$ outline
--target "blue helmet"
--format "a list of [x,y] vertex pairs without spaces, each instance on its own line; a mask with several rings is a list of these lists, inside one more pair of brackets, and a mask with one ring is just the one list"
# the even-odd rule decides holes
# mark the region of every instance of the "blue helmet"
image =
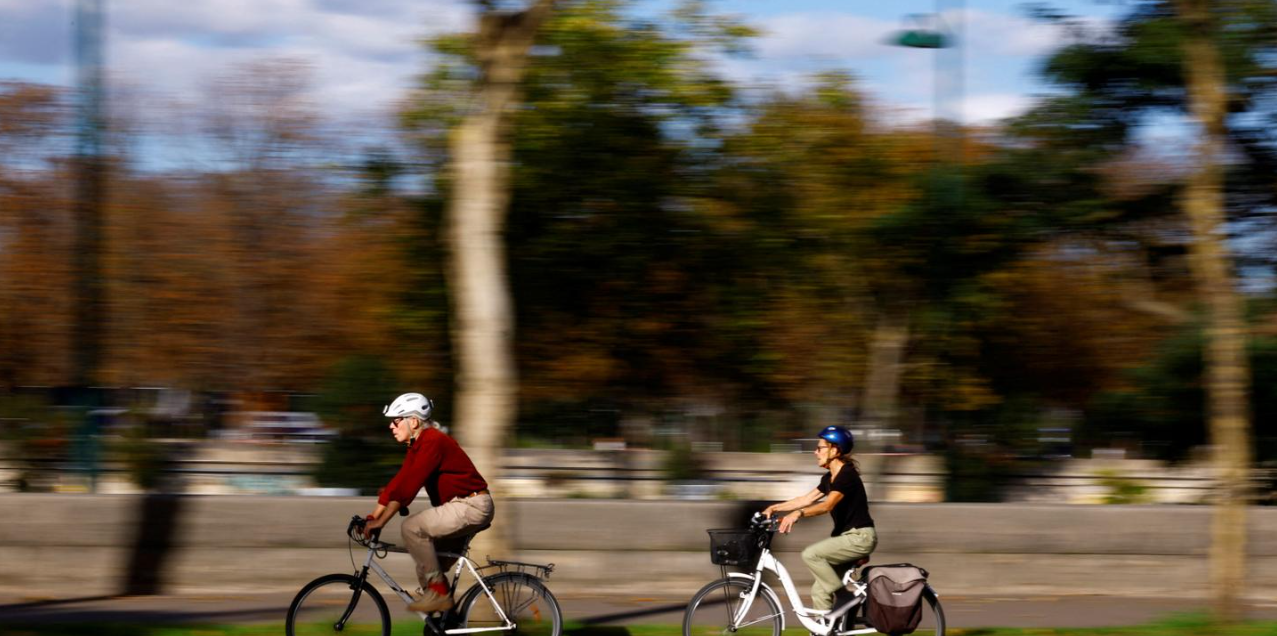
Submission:
[[851,431],[845,427],[841,426],[828,426],[819,433],[819,438],[823,439],[835,446],[839,449],[841,454],[848,454],[854,447],[854,437]]

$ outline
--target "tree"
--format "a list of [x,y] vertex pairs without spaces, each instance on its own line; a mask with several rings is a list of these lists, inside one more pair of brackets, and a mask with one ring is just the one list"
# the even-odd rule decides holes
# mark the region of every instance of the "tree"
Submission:
[[[542,436],[588,440],[591,434],[615,435],[617,431],[578,426],[588,403],[613,412],[621,406],[655,414],[687,397],[688,402],[713,393],[700,362],[714,361],[720,339],[708,326],[715,304],[698,286],[722,267],[704,234],[705,225],[690,203],[708,160],[695,150],[706,138],[715,109],[725,108],[731,93],[700,55],[729,27],[690,11],[661,25],[624,15],[627,2],[592,0],[559,4],[539,35],[540,53],[530,60],[522,88],[524,105],[511,120],[512,187],[506,244],[517,326],[520,410],[527,418],[551,424],[533,432]],[[409,118],[413,131],[420,133],[430,162],[449,155],[439,131],[457,127],[477,64],[471,40],[451,36],[434,42],[446,62],[435,69]],[[449,199],[457,184],[447,172],[434,182],[440,198]]]
[[[508,138],[511,110],[517,103],[519,90],[533,42],[555,0],[536,0],[525,9],[512,12],[498,11],[492,2],[480,2],[479,30],[473,45],[480,72],[474,87],[474,108],[463,116],[450,138],[451,186],[447,217],[450,252],[450,280],[454,309],[453,339],[457,360],[456,423],[460,439],[481,472],[494,482],[499,476],[501,454],[516,417],[516,369],[513,347],[513,310],[504,261],[503,228],[509,200],[511,151]],[[508,547],[506,537],[493,534],[486,538],[499,549]]]
[[728,138],[720,175],[722,208],[753,227],[733,248],[744,254],[766,254],[737,264],[752,269],[766,288],[737,290],[766,300],[764,345],[776,362],[763,367],[784,396],[799,402],[834,402],[834,412],[847,411],[858,388],[861,419],[883,427],[892,421],[909,328],[904,298],[886,292],[900,283],[900,278],[885,276],[884,246],[871,236],[874,225],[908,206],[917,198],[916,180],[930,147],[926,135],[889,129],[876,122],[850,77],[839,72],[815,76],[811,90],[796,96],[776,95],[759,106],[746,132]]
[[226,256],[228,266],[220,277],[231,313],[218,337],[229,358],[226,365],[240,377],[240,383],[256,391],[286,388],[297,383],[299,367],[307,368],[312,379],[318,376],[311,353],[313,337],[323,318],[316,313],[295,311],[305,303],[309,279],[303,264],[318,255],[309,253],[322,226],[324,183],[317,168],[332,140],[321,135],[317,107],[309,95],[310,69],[306,63],[288,58],[267,58],[240,64],[213,78],[207,90],[217,98],[207,100],[203,118],[205,132],[213,141],[214,168],[205,173],[203,202],[226,224],[222,243],[214,248]]
[[[705,54],[737,41],[733,26],[701,13],[690,3],[659,24],[626,16],[627,2],[594,0],[563,5],[545,28],[543,44],[555,54],[538,57],[529,69],[527,95],[529,107],[519,114],[509,245],[518,302],[522,403],[536,417],[558,423],[535,432],[541,436],[587,442],[591,436],[617,436],[617,418],[606,415],[622,411],[642,418],[706,406],[709,411],[731,402],[729,385],[746,375],[723,370],[748,366],[719,323],[733,300],[722,294],[732,263],[711,218],[698,206],[714,161],[716,118],[732,108],[733,90],[712,71]],[[603,414],[591,422],[586,411]]]
[[1112,37],[1077,42],[1059,51],[1046,66],[1047,75],[1071,91],[1053,104],[1072,113],[1066,120],[1078,134],[1075,143],[1111,153],[1132,147],[1132,131],[1149,113],[1168,109],[1190,115],[1196,124],[1195,160],[1182,184],[1173,185],[1191,237],[1189,263],[1205,315],[1206,342],[1203,349],[1210,435],[1220,480],[1211,552],[1211,571],[1219,619],[1236,620],[1245,561],[1245,514],[1251,458],[1249,446],[1247,327],[1228,241],[1228,233],[1265,216],[1277,200],[1271,177],[1276,156],[1272,128],[1264,123],[1272,114],[1274,20],[1277,9],[1272,3],[1243,0],[1152,0],[1135,4]]
[[1216,468],[1221,482],[1212,528],[1210,580],[1214,589],[1216,618],[1230,623],[1242,619],[1239,597],[1244,589],[1246,566],[1246,507],[1249,501],[1251,457],[1247,399],[1250,377],[1246,354],[1247,336],[1243,305],[1231,269],[1230,251],[1223,235],[1225,216],[1222,166],[1226,144],[1227,87],[1221,54],[1214,41],[1221,35],[1212,13],[1217,7],[1208,0],[1176,0],[1175,7],[1184,29],[1182,47],[1188,106],[1200,126],[1197,149],[1198,164],[1190,175],[1181,202],[1193,232],[1193,257],[1191,261],[1207,316],[1205,362],[1207,377],[1210,428]]
[[62,186],[72,175],[67,159],[73,137],[71,104],[63,90],[48,86],[0,81],[0,352],[0,388],[36,384],[56,385],[69,381],[70,357],[65,355],[71,333],[72,308],[68,292],[75,278],[66,255],[72,251],[73,230],[68,188]]

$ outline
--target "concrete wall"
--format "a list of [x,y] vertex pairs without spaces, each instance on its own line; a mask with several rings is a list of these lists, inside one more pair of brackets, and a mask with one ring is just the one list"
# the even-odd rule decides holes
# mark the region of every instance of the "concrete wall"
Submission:
[[[0,594],[29,598],[74,597],[131,592],[218,593],[295,590],[316,575],[352,569],[343,531],[350,516],[368,512],[370,498],[232,497],[147,498],[136,496],[5,494],[0,503]],[[881,538],[874,562],[910,561],[930,569],[934,585],[945,595],[1087,594],[1204,596],[1210,510],[1202,507],[1083,506],[951,504],[878,504],[873,507]],[[497,522],[514,525],[518,559],[557,564],[551,586],[562,593],[612,593],[661,597],[688,595],[719,572],[709,561],[706,528],[736,526],[753,508],[746,503],[724,502],[545,500],[498,500]],[[1255,507],[1250,514],[1251,598],[1277,602],[1277,509]],[[802,520],[794,535],[778,538],[775,546],[805,595],[809,579],[796,551],[828,534],[829,519]],[[390,555],[387,567],[402,584],[412,580],[408,556]]]
[[[664,482],[665,452],[636,449],[617,451],[511,449],[506,453],[497,491],[508,497],[662,499],[677,495],[687,499],[785,499],[809,490],[822,473],[808,453],[781,452],[761,453],[706,452],[701,455],[707,471],[705,484],[677,485]],[[1100,458],[1051,461],[1018,476],[1005,498],[1018,503],[1104,504],[1118,483],[1140,487],[1144,491],[1131,503],[1162,504],[1199,504],[1205,502],[1214,485],[1214,470],[1203,461],[1174,465],[1148,460]],[[322,449],[314,444],[268,444],[204,441],[185,449],[169,476],[171,490],[197,495],[292,495],[314,493],[311,474]],[[857,455],[872,502],[938,503],[944,500],[946,471],[942,456],[909,454]],[[68,470],[63,462],[46,461],[32,476],[31,490],[43,492],[89,493],[86,475]],[[139,494],[120,462],[104,461],[94,491],[103,494]],[[17,492],[17,479],[26,467],[12,447],[0,442],[0,493]],[[1267,478],[1256,484],[1264,497],[1275,500]]]

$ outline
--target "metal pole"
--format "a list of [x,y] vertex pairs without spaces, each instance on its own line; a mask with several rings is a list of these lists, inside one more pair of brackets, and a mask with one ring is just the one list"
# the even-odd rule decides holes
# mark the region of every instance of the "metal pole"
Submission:
[[72,258],[74,269],[72,360],[72,384],[76,390],[75,400],[84,417],[80,438],[80,464],[88,475],[90,490],[96,486],[96,423],[90,413],[96,402],[90,388],[100,381],[102,337],[106,320],[101,265],[102,253],[103,206],[105,194],[105,165],[102,139],[105,122],[103,102],[103,0],[78,0],[76,6],[75,51],[77,74],[77,138],[74,254]]
[[87,387],[96,383],[100,362],[103,298],[101,270],[102,209],[105,188],[102,134],[104,128],[102,42],[102,0],[78,0],[76,15],[77,107],[77,188],[75,208],[76,233],[73,259],[75,270],[73,365],[72,382],[76,387]]

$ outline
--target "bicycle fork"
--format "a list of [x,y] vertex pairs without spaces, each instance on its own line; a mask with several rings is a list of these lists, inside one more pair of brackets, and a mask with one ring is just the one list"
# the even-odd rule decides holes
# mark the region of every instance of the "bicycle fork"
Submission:
[[354,611],[359,601],[363,591],[362,589],[367,578],[369,569],[366,565],[357,576],[351,585],[353,593],[350,601],[343,614],[334,626],[334,630],[338,632],[343,631],[346,623]]

